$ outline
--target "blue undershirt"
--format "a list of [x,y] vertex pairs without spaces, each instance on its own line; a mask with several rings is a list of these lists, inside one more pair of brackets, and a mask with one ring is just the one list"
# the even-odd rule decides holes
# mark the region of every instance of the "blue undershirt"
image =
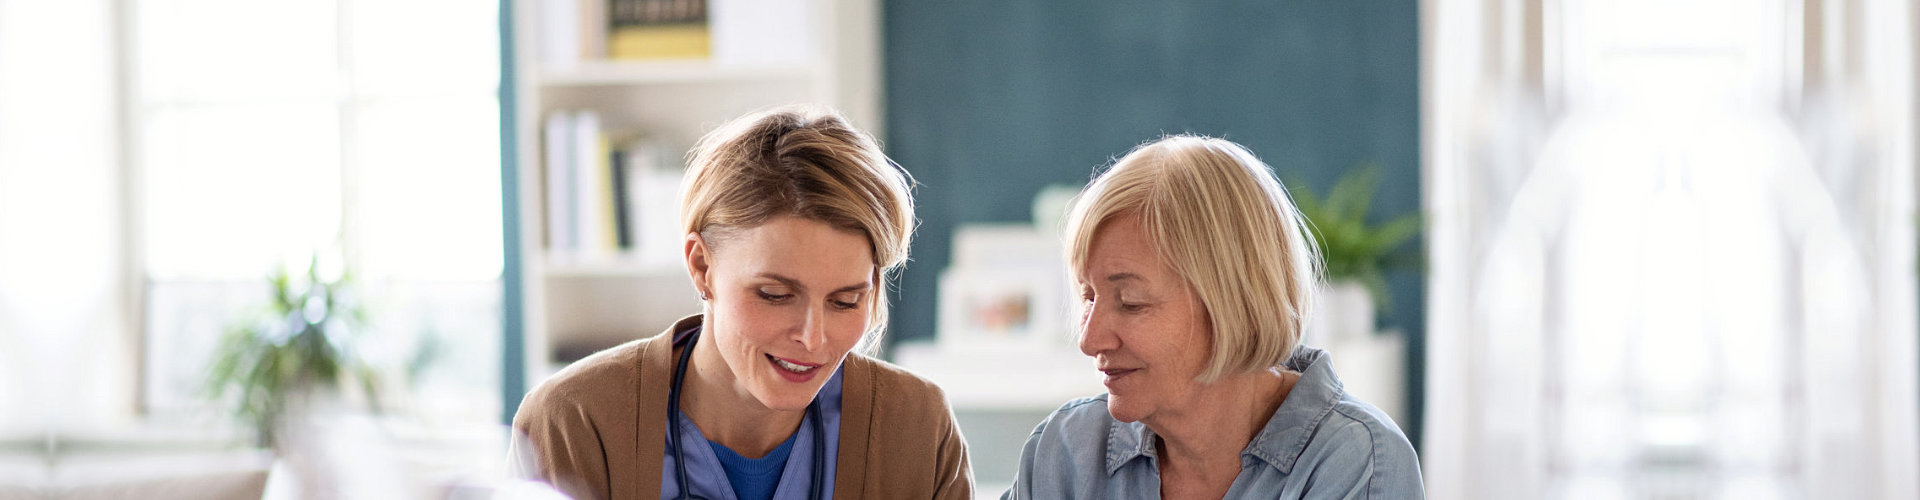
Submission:
[[708,441],[719,461],[737,498],[741,500],[767,500],[771,498],[780,481],[782,472],[799,433],[797,432],[762,458],[756,459],[745,458],[718,442]]

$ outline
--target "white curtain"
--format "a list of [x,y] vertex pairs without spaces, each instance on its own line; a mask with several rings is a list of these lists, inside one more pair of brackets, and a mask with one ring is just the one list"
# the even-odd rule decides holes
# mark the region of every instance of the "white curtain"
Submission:
[[0,0],[0,440],[29,436],[36,440],[45,434],[81,426],[122,422],[132,418],[137,369],[130,361],[138,345],[130,304],[136,303],[128,260],[128,222],[116,118],[120,112],[116,83],[113,2],[98,0],[55,2]]
[[1431,498],[1915,498],[1917,438],[1914,296],[1913,13],[1907,2],[1757,0],[1677,1],[1428,0],[1424,10],[1426,169],[1432,250],[1425,468]]

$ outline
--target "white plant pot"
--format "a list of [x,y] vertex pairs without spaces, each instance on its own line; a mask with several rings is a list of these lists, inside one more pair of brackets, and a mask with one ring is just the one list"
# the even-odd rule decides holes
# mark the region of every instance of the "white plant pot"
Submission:
[[1350,281],[1342,281],[1323,285],[1319,290],[1319,302],[1308,318],[1305,339],[1306,343],[1322,345],[1351,340],[1366,339],[1374,333],[1375,305],[1371,296],[1362,284]]
[[1326,350],[1332,357],[1339,376],[1347,392],[1379,408],[1400,424],[1405,424],[1404,344],[1400,335],[1378,333],[1374,324],[1376,304],[1364,286],[1356,282],[1342,281],[1321,287],[1318,308],[1309,318],[1306,343]]

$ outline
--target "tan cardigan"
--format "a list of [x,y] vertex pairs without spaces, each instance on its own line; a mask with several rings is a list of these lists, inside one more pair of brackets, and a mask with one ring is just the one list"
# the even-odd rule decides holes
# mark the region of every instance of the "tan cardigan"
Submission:
[[[682,319],[660,334],[607,349],[572,364],[531,391],[523,400],[512,426],[532,445],[533,476],[578,499],[659,499],[665,441],[667,399],[674,364],[673,333],[700,323],[700,315]],[[972,478],[964,442],[940,388],[897,367],[853,353],[843,361],[843,396],[834,497],[840,499],[873,498],[877,499],[972,498]]]

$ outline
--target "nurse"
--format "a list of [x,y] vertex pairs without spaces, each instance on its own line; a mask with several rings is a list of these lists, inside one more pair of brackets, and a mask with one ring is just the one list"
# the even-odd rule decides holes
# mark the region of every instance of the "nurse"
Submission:
[[696,148],[681,189],[683,255],[689,277],[703,304],[702,313],[679,320],[657,334],[602,351],[569,366],[528,393],[513,424],[531,450],[521,472],[580,499],[697,498],[717,499],[971,498],[972,480],[964,442],[940,390],[933,384],[867,355],[878,342],[887,318],[886,285],[907,257],[914,220],[909,177],[883,155],[875,141],[830,110],[791,106],[746,116],[712,131]]

